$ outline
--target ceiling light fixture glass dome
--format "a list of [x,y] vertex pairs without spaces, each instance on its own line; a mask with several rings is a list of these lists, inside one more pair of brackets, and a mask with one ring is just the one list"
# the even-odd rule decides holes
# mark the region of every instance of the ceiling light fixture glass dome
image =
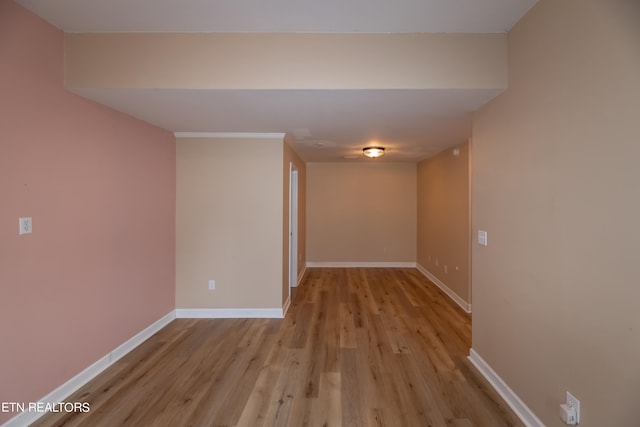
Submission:
[[363,149],[363,154],[368,157],[373,158],[381,157],[385,153],[385,149],[382,147],[368,147]]

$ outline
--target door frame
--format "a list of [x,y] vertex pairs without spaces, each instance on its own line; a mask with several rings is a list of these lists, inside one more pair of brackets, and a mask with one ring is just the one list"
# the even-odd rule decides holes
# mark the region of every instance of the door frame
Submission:
[[298,254],[298,170],[294,164],[290,161],[289,188],[289,288],[297,286]]

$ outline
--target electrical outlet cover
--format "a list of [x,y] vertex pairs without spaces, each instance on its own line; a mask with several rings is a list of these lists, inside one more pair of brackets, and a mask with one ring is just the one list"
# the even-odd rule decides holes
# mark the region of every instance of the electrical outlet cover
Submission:
[[566,404],[574,408],[576,413],[576,423],[580,423],[580,401],[574,396],[571,393],[567,391],[566,396]]
[[20,217],[19,220],[19,234],[22,235],[27,234],[31,234],[32,232],[32,218],[30,217]]

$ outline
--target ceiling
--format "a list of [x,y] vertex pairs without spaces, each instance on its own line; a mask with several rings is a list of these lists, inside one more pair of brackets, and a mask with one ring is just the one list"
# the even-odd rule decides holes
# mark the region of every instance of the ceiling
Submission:
[[[464,141],[471,135],[471,113],[499,93],[494,90],[197,90],[77,89],[79,94],[169,130],[178,132],[257,133],[279,132],[291,135],[297,150],[306,161],[345,161],[344,156],[360,155],[364,146],[376,143],[389,149],[384,161],[416,161]],[[422,33],[500,33],[508,31],[538,0],[270,0],[109,0],[15,0],[65,32],[215,32]]]
[[17,2],[67,32],[163,32],[167,31],[184,32],[323,32],[408,33],[496,33],[508,31],[537,0],[311,0],[118,0],[18,0]]

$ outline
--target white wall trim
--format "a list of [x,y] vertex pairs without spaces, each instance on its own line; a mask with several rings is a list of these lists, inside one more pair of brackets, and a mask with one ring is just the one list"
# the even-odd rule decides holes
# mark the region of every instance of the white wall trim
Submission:
[[300,272],[297,278],[296,287],[301,283],[307,271],[307,266],[304,266]]
[[544,423],[537,417],[519,397],[475,350],[471,347],[468,359],[478,370],[504,400],[527,427],[545,427]]
[[426,277],[437,286],[446,294],[467,313],[471,313],[472,305],[468,303],[434,275],[421,265],[416,263],[416,268]]
[[225,308],[203,309],[176,309],[176,318],[250,318],[284,318],[284,312],[282,308],[255,308],[243,309]]
[[305,267],[312,268],[416,268],[416,262],[307,262]]
[[[39,400],[39,402],[48,403],[57,403],[62,402],[69,396],[94,378],[168,324],[175,319],[175,312],[172,311],[167,314],[134,336],[66,382]],[[27,412],[19,414],[2,425],[2,427],[19,427],[30,425],[46,413],[39,412]]]
[[283,317],[287,315],[286,314],[290,306],[291,302],[291,298],[292,297],[288,296],[284,304],[282,309]]
[[240,138],[249,138],[272,139],[284,139],[286,133],[262,133],[240,132],[174,132],[174,136],[177,138],[217,138],[221,139]]

